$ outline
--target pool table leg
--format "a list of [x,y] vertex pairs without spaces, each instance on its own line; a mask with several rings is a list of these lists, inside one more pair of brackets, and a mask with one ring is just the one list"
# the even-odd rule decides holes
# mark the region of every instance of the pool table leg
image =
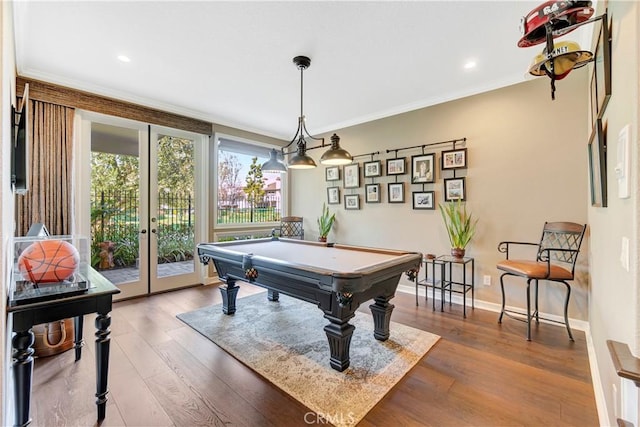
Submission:
[[330,366],[337,371],[341,372],[348,368],[350,364],[350,344],[353,332],[356,328],[347,322],[355,315],[352,314],[345,319],[341,319],[332,315],[326,311],[324,317],[332,323],[325,326],[324,330],[327,336],[330,349]]
[[279,292],[271,289],[268,289],[268,300],[271,301],[279,301]]
[[222,296],[223,302],[223,313],[230,315],[235,313],[236,309],[236,299],[239,289],[239,288],[236,284],[236,280],[231,278],[226,277],[220,279],[226,284],[219,287]]
[[388,339],[390,335],[390,321],[392,312],[395,306],[389,303],[390,297],[375,297],[375,303],[369,306],[373,316],[374,324],[374,336],[377,340],[384,341]]

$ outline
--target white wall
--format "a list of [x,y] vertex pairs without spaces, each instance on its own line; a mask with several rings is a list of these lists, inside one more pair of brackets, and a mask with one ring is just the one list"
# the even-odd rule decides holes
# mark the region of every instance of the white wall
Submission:
[[[638,299],[638,205],[640,201],[638,179],[638,93],[639,69],[638,65],[640,36],[639,31],[640,8],[637,2],[617,1],[609,0],[608,5],[612,28],[612,95],[603,119],[607,124],[607,151],[609,203],[607,208],[588,208],[588,214],[591,231],[590,269],[592,286],[589,302],[590,325],[602,387],[606,398],[609,424],[615,425],[615,417],[620,415],[621,389],[629,390],[629,385],[620,381],[614,370],[605,340],[614,340],[629,344],[635,354],[640,356],[640,349],[638,307],[640,303]],[[613,169],[615,165],[618,133],[627,124],[631,124],[631,198],[620,200],[617,196],[617,182]],[[631,267],[629,272],[622,268],[620,261],[621,240],[623,236],[631,240]],[[615,384],[618,393],[612,392]]]
[[[467,137],[468,167],[466,174],[468,208],[479,218],[478,233],[467,249],[467,254],[476,258],[477,299],[493,303],[501,302],[498,272],[494,265],[505,256],[496,250],[501,240],[538,241],[545,221],[572,221],[586,224],[588,191],[587,152],[588,135],[585,123],[588,103],[586,90],[588,71],[584,68],[575,71],[563,80],[557,82],[556,101],[551,100],[549,78],[541,77],[525,83],[336,131],[341,138],[341,145],[353,155],[377,151],[383,153],[375,159],[394,157],[385,150]],[[361,195],[361,211],[345,210],[343,205],[331,205],[330,210],[337,213],[337,222],[328,240],[351,244],[414,250],[425,253],[446,254],[451,250],[439,210],[412,210],[411,191],[422,190],[422,185],[408,185],[409,174],[400,177],[407,189],[405,204],[387,204],[386,184],[395,178],[384,176],[374,181],[382,183],[382,204],[364,204],[364,190],[341,190],[341,194],[356,193]],[[316,219],[326,198],[326,187],[330,185],[324,181],[324,166],[308,171],[291,171],[292,199],[291,214],[305,217],[305,237],[313,239],[317,236]],[[587,242],[580,256],[578,280],[574,283],[570,309],[570,317],[586,320],[588,300]],[[541,310],[561,315],[564,296],[561,288],[551,285],[552,289],[541,288]],[[524,286],[512,286],[508,304],[522,306],[525,302]],[[443,174],[438,170],[436,184],[425,184],[425,190],[435,190],[437,204],[443,200]],[[481,285],[483,275],[491,275],[493,285],[486,287]],[[409,158],[422,152],[418,149],[398,153]],[[309,152],[317,161],[324,150],[318,149]],[[452,146],[433,148],[437,153]],[[370,159],[358,158],[359,163]]]
[[10,348],[10,335],[7,331],[7,319],[4,314],[6,308],[7,290],[9,283],[12,251],[10,249],[10,240],[13,234],[14,226],[14,198],[10,188],[11,130],[11,101],[14,97],[15,91],[15,63],[12,16],[12,2],[2,2],[0,9],[0,21],[2,25],[1,40],[2,46],[1,57],[0,115],[1,125],[0,188],[0,269],[0,310],[3,314],[0,318],[0,340],[3,344],[0,354],[0,366],[2,366],[2,372],[0,376],[0,401],[3,410],[0,410],[0,424],[9,425],[13,424],[12,396],[9,395],[9,383],[11,379],[10,366],[11,357]]

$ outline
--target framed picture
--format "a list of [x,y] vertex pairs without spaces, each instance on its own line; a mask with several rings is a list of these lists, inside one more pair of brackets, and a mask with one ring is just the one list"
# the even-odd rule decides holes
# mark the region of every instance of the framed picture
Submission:
[[461,178],[454,178],[444,179],[444,197],[445,201],[451,201],[459,199],[463,201],[466,199],[465,182],[465,178],[463,177]]
[[357,195],[345,195],[344,198],[345,209],[348,210],[356,210],[360,209],[360,206],[359,195],[355,194]]
[[595,84],[595,94],[593,91],[593,86],[592,84],[591,96],[596,99],[596,118],[602,118],[612,92],[611,79],[611,43],[609,31],[609,23],[606,13],[601,21],[600,30],[594,52],[594,61],[595,65],[593,69]]
[[597,118],[598,110],[597,106],[596,83],[596,79],[595,72],[591,73],[590,92],[590,108],[589,119],[590,117],[589,126],[593,127]]
[[368,203],[379,203],[380,201],[380,184],[366,184],[365,187],[365,202]]
[[601,119],[597,119],[591,134],[588,146],[589,170],[591,202],[592,206],[597,207],[607,207],[606,162],[606,145],[605,136]]
[[419,192],[412,192],[413,198],[413,209],[427,209],[431,210],[435,209],[434,196],[434,191],[423,191]]
[[382,172],[381,171],[381,162],[379,161],[372,161],[370,162],[366,162],[363,164],[364,172],[364,177],[376,177],[381,176]]
[[442,170],[466,168],[467,166],[467,148],[458,149],[442,151],[441,164]]
[[340,191],[339,187],[329,187],[328,186],[327,191],[328,204],[339,204],[340,202]]
[[388,183],[388,199],[389,203],[405,203],[404,196],[404,183],[400,182],[401,183]]
[[325,180],[328,181],[336,181],[340,179],[340,170],[339,166],[330,166],[325,169]]
[[431,183],[435,181],[435,172],[434,168],[435,160],[435,154],[431,153],[432,154],[427,154],[412,156],[412,169],[411,173],[412,177],[412,183]]
[[353,164],[349,164],[344,166],[344,188],[356,188],[360,187],[359,172],[359,166],[358,162]]
[[387,175],[397,175],[406,174],[405,170],[406,158],[405,157],[401,158],[387,159],[386,164]]

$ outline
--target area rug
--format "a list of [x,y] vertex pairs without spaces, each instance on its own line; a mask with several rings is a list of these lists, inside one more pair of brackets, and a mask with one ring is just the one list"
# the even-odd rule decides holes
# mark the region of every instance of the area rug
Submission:
[[349,322],[355,326],[350,349],[350,368],[340,373],[329,366],[329,346],[323,328],[328,322],[316,305],[297,300],[281,294],[279,302],[267,301],[266,291],[237,299],[237,312],[233,315],[223,315],[220,304],[177,315],[181,320],[316,413],[331,421],[336,426],[356,425],[367,413],[428,351],[438,341],[439,336],[394,322],[390,326],[391,337],[383,342],[373,338],[373,320],[371,314],[360,312]]

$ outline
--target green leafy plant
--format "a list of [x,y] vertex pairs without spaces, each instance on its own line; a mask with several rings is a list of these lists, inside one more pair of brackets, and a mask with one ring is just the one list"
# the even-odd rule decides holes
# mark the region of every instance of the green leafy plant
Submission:
[[335,220],[335,214],[330,214],[328,207],[323,202],[323,208],[321,216],[317,220],[318,225],[319,229],[319,238],[326,238],[331,230]]
[[468,244],[474,236],[478,219],[472,219],[472,214],[467,212],[465,204],[459,199],[455,201],[447,202],[444,204],[439,204],[439,208],[442,215],[452,248],[459,249],[465,249]]

